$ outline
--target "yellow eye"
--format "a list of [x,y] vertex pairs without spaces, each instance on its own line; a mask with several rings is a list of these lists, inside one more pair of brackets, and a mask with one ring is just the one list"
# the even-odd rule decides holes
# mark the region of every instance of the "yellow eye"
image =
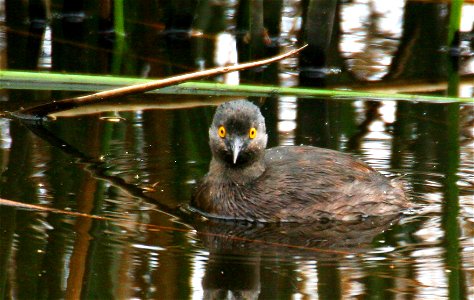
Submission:
[[226,135],[226,131],[224,126],[220,126],[218,130],[218,135],[222,138],[224,138]]
[[257,130],[256,129],[252,127],[249,132],[249,137],[250,139],[254,139],[255,138],[257,134]]

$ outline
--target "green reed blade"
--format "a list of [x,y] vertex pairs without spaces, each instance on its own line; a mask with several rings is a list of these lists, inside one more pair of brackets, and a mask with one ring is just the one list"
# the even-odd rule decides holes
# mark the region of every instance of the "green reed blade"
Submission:
[[[474,98],[466,98],[439,96],[402,94],[340,90],[272,86],[241,84],[243,85],[231,85],[219,83],[203,82],[187,82],[178,85],[153,91],[154,93],[165,94],[188,94],[205,95],[228,96],[266,96],[289,95],[300,97],[327,97],[337,99],[347,99],[351,100],[358,99],[385,100],[401,100],[417,102],[445,102],[474,103]],[[111,89],[117,87],[147,82],[151,79],[123,77],[90,75],[63,74],[40,72],[28,72],[0,70],[0,87],[6,89],[56,90],[83,91],[93,91]]]

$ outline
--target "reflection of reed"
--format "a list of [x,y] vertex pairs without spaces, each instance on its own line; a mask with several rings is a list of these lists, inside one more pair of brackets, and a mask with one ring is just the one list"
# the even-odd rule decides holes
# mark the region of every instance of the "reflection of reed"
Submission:
[[[8,286],[13,282],[11,268],[11,262],[16,259],[16,276],[22,276],[23,280],[16,282],[19,288],[17,292],[18,297],[27,298],[33,297],[32,286],[36,286],[36,280],[32,278],[34,273],[39,265],[28,263],[42,259],[33,249],[38,245],[38,237],[25,235],[29,227],[32,227],[36,220],[44,220],[44,216],[36,214],[25,216],[14,209],[14,208],[2,205],[0,208],[0,225],[1,229],[0,240],[0,299],[7,296]],[[10,127],[10,134],[12,134],[12,143],[10,149],[11,156],[8,160],[8,164],[3,166],[2,176],[7,181],[1,186],[0,195],[7,198],[20,197],[27,199],[32,202],[36,200],[27,184],[28,177],[33,167],[31,157],[32,153],[31,148],[32,141],[31,136],[24,127],[16,123]],[[16,253],[20,248],[23,255]],[[26,286],[25,282],[30,282]],[[24,257],[25,261],[21,261]]]
[[[91,237],[90,235],[93,224],[93,219],[89,218],[78,218],[74,226],[74,230],[77,234],[77,238],[75,239],[68,268],[70,270],[67,279],[67,287],[65,295],[65,299],[79,299],[83,293],[83,289],[84,284],[87,280],[89,251],[91,244]],[[102,182],[93,181],[86,177],[81,180],[81,185],[76,196],[79,212],[87,214],[92,214],[99,207],[98,203],[103,202],[104,193],[98,193],[101,189]],[[100,123],[92,127],[90,133],[93,138],[89,139],[87,147],[90,149],[100,149],[97,144],[100,143],[99,132],[101,132]]]
[[[388,72],[383,79],[397,79],[401,78],[410,79],[428,78],[436,80],[436,79],[445,78],[447,67],[447,60],[444,53],[435,49],[440,49],[447,44],[447,25],[440,24],[447,24],[449,16],[438,13],[447,5],[442,3],[407,2],[404,9],[403,26],[403,33],[401,37],[400,42]],[[421,12],[424,17],[419,17]],[[432,26],[437,23],[439,26]]]
[[304,11],[302,28],[301,39],[308,42],[308,48],[301,54],[299,63],[300,77],[300,84],[307,86],[324,86],[328,74],[327,67],[333,52],[330,47],[332,42],[334,26],[339,26],[335,21],[335,17],[338,5],[338,1],[326,0],[310,0],[308,1],[302,1],[305,6],[302,11]]

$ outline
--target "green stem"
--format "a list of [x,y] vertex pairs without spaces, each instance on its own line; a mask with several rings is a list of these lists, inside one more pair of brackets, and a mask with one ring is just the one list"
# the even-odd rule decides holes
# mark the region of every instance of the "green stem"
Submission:
[[[461,16],[463,0],[452,0],[450,10],[449,30],[448,35],[448,48],[453,49],[459,47],[459,35]],[[459,89],[459,82],[458,61],[459,57],[455,56],[448,55],[449,62],[448,63],[448,87],[447,94],[450,96],[457,96]]]
[[[154,91],[157,93],[168,93],[214,95],[224,96],[231,95],[262,96],[291,95],[301,97],[330,97],[336,99],[344,99],[353,100],[356,98],[379,100],[387,99],[390,100],[402,100],[418,102],[445,102],[474,103],[474,98],[445,97],[441,96],[382,93],[344,90],[333,90],[306,88],[293,88],[274,86],[248,85],[230,85],[218,83],[200,82],[190,82],[192,81]],[[85,75],[72,75],[53,73],[11,71],[0,70],[0,87],[8,89],[36,89],[81,90],[79,91],[110,89],[117,86],[123,86],[153,81],[149,79],[105,76]]]
[[445,255],[445,262],[447,271],[449,299],[465,299],[465,285],[462,271],[461,254],[462,248],[459,241],[461,235],[460,230],[460,225],[458,220],[460,208],[459,201],[459,188],[457,184],[458,178],[457,174],[460,162],[459,154],[460,150],[459,141],[459,105],[455,104],[450,104],[445,112],[448,125],[446,129],[448,138],[446,139],[444,147],[442,147],[443,152],[443,161],[440,166],[445,176],[444,182],[444,195],[442,221],[442,227],[445,233],[444,239]]
[[449,29],[448,38],[448,45],[451,46],[454,41],[455,36],[456,32],[458,32],[460,28],[461,17],[463,2],[463,0],[453,0],[451,1],[450,14]]
[[124,16],[124,1],[122,0],[114,0],[114,26],[115,34],[119,36],[123,36],[125,35]]

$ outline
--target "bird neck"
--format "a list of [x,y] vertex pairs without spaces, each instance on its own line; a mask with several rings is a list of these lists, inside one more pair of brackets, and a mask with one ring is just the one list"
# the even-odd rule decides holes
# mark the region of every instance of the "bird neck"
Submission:
[[223,184],[227,184],[231,183],[239,185],[243,185],[252,181],[256,179],[262,175],[265,170],[265,165],[263,159],[258,160],[246,166],[233,166],[214,158],[213,157],[210,164],[209,173],[209,177]]

